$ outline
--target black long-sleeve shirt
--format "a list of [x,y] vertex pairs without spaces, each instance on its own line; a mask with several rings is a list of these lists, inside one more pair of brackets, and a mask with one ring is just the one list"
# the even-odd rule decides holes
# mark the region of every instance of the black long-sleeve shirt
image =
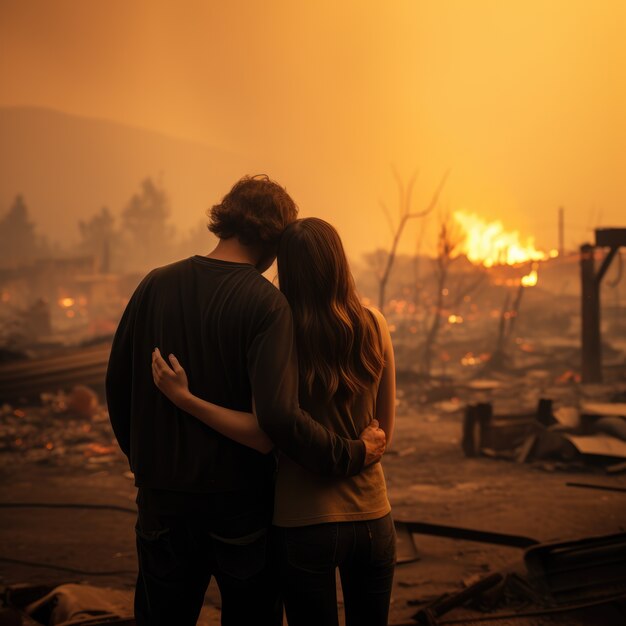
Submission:
[[114,339],[106,377],[106,390],[111,423],[120,446],[129,458],[137,486],[197,493],[234,490],[271,479],[274,469],[274,455],[263,455],[223,436],[173,405],[153,384],[151,369],[151,352],[157,346],[163,354],[175,353],[187,373],[191,392],[206,400],[232,409],[250,412],[253,396],[259,424],[280,450],[303,466],[320,473],[349,476],[359,472],[364,464],[365,448],[363,442],[344,439],[327,430],[298,407],[298,377],[291,311],[283,295],[251,265],[195,256],[155,270],[146,276],[134,293],[122,317]]

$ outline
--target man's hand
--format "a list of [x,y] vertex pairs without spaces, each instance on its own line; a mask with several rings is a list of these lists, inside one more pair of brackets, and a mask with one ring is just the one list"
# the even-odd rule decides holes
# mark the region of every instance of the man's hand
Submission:
[[384,431],[379,428],[379,422],[374,419],[366,429],[361,434],[359,438],[365,443],[366,448],[365,467],[377,462],[381,459],[386,447],[386,437]]

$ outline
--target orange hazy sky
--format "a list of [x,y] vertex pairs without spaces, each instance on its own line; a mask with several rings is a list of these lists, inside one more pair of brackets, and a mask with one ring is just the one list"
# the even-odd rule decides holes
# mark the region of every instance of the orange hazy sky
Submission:
[[[536,237],[539,247],[555,247],[558,205],[566,206],[566,242],[572,247],[588,237],[596,225],[626,225],[626,2],[619,0],[450,0],[295,2],[291,0],[240,1],[82,0],[0,0],[0,106],[32,105],[139,126],[251,156],[257,167],[285,184],[299,203],[303,215],[320,215],[336,224],[353,254],[388,243],[390,237],[378,201],[397,204],[391,164],[405,177],[418,167],[417,207],[424,205],[445,169],[452,169],[443,197],[443,207],[468,210]],[[415,248],[417,224],[403,238],[406,252]]]

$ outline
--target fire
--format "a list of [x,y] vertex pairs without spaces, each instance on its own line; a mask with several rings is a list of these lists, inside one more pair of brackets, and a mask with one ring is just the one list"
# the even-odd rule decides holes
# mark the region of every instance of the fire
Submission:
[[75,300],[73,298],[67,297],[59,300],[59,305],[65,308],[67,308],[71,307],[75,304]]
[[480,263],[486,267],[491,267],[495,265],[513,265],[527,262],[545,260],[549,255],[536,249],[533,237],[528,237],[524,243],[521,239],[518,231],[505,231],[501,221],[487,222],[478,216],[460,211],[456,211],[453,216],[465,232],[466,236],[463,246],[463,252],[472,263]]
[[532,287],[536,285],[538,281],[538,275],[535,263],[533,266],[529,274],[526,275],[521,278],[521,285],[525,287]]

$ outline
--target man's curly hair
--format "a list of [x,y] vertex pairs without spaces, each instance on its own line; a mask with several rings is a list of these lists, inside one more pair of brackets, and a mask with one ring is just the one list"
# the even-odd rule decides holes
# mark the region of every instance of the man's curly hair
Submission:
[[243,245],[261,245],[265,247],[276,247],[284,228],[297,218],[298,208],[284,188],[265,175],[246,176],[239,180],[224,197],[221,202],[207,211],[210,219],[208,226],[209,230],[222,239],[228,239],[236,236]]

